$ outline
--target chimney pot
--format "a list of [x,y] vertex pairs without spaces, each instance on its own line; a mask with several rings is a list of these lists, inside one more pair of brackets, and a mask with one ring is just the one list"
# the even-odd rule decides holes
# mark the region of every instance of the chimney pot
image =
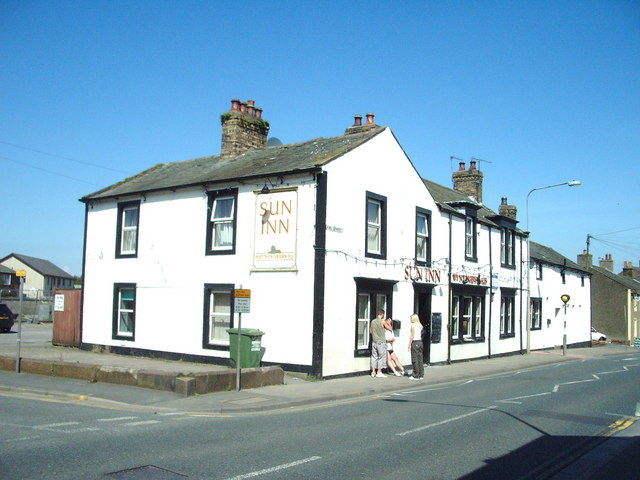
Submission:
[[502,197],[501,200],[501,204],[503,205],[507,205],[507,197]]
[[257,119],[262,119],[262,115],[263,109],[261,108],[256,108],[255,111],[255,115]]
[[368,125],[372,125],[375,123],[374,120],[374,114],[372,113],[367,113],[366,116],[367,117],[366,124]]
[[470,163],[470,170],[476,170],[476,162],[475,160],[471,160]]
[[240,110],[242,113],[246,113],[247,111],[247,106],[246,102],[240,102]]
[[459,171],[464,171],[466,169],[466,165],[465,162],[459,162]]
[[355,115],[354,118],[354,122],[353,126],[361,126],[362,124],[362,115]]
[[232,99],[231,102],[231,110],[236,110],[236,111],[240,109],[239,107],[240,101],[239,99]]

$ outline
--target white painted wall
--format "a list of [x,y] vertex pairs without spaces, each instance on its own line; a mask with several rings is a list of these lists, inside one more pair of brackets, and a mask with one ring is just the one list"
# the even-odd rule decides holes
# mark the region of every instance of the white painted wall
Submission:
[[[535,269],[531,269],[530,273],[531,287],[530,296],[542,298],[542,329],[531,331],[531,350],[562,346],[565,329],[564,322],[566,322],[567,345],[591,341],[590,327],[591,328],[590,276],[573,270],[567,269],[565,273],[566,284],[562,283],[559,266],[554,266],[543,264],[542,280],[537,280]],[[570,297],[565,313],[564,304],[559,297],[567,293]],[[584,287],[582,283],[582,277],[584,277]]]

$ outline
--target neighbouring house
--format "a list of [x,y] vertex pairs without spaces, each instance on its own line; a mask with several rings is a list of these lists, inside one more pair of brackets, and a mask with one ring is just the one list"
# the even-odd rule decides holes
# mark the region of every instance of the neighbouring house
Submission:
[[102,348],[114,352],[228,364],[230,352],[228,329],[239,325],[234,299],[236,289],[250,290],[250,311],[242,313],[242,327],[261,329],[262,363],[326,378],[369,371],[369,323],[380,307],[394,320],[401,361],[408,365],[409,316],[416,311],[424,325],[425,363],[441,363],[519,353],[527,349],[527,282],[523,267],[528,257],[526,235],[516,227],[515,208],[504,201],[497,214],[482,203],[482,175],[474,161],[453,173],[453,189],[422,179],[390,129],[376,124],[374,115],[358,116],[342,135],[291,144],[267,146],[269,126],[253,101],[233,100],[229,111],[222,115],[222,154],[191,160],[161,164],[82,198],[86,211],[81,348]]
[[19,295],[19,278],[14,270],[1,264],[0,265],[0,297],[13,297]]
[[[530,281],[531,349],[541,349],[564,345],[566,336],[566,345],[575,346],[591,346],[591,275],[589,271],[551,248],[530,240],[531,260]],[[569,298],[565,305],[561,297],[568,294]]]
[[476,161],[471,161],[468,170],[464,162],[460,162],[458,170],[453,173],[453,190],[423,178],[424,184],[437,203],[438,213],[434,222],[433,237],[440,238],[440,247],[433,255],[433,266],[441,269],[444,287],[438,286],[429,292],[435,300],[439,294],[444,296],[440,310],[443,318],[441,343],[432,345],[432,349],[439,345],[441,351],[434,361],[452,361],[489,357],[523,351],[527,348],[526,341],[526,286],[522,269],[527,250],[525,235],[517,228],[516,207],[507,204],[504,197],[497,214],[482,203],[483,173],[477,169]]
[[20,254],[12,253],[0,260],[0,264],[15,271],[24,270],[26,273],[23,289],[24,295],[31,297],[52,295],[56,288],[73,288],[74,281],[74,277],[62,269],[47,260]]
[[591,296],[592,310],[592,325],[599,331],[607,335],[607,341],[633,346],[635,338],[640,337],[640,282],[626,275],[614,273],[614,262],[611,254],[606,254],[604,259],[600,259],[599,266],[592,265],[592,255],[585,251],[578,255],[578,263],[588,269],[592,274],[592,292]]

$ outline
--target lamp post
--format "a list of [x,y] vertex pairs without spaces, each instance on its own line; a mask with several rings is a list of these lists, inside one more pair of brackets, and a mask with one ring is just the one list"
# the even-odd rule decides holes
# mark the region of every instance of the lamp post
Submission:
[[527,319],[526,317],[527,326],[526,330],[527,334],[527,353],[530,353],[531,333],[531,325],[530,286],[530,265],[531,261],[530,244],[529,215],[529,198],[533,192],[540,190],[562,186],[567,186],[571,187],[576,186],[581,186],[581,181],[573,180],[556,184],[533,188],[528,193],[526,197],[526,222],[527,244],[527,252],[528,258],[526,262],[528,267],[526,272],[527,276]]
[[564,305],[564,316],[563,337],[563,356],[566,356],[567,341],[566,328],[566,313],[567,303],[570,299],[570,296],[567,294],[563,294],[562,296],[561,294],[561,299]]

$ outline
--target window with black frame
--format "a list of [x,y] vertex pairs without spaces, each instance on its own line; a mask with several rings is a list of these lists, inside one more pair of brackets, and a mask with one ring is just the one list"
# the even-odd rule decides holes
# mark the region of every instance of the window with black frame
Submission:
[[138,241],[139,216],[140,210],[140,201],[118,203],[117,235],[116,236],[116,258],[122,258],[137,257]]
[[113,339],[128,340],[134,340],[135,336],[136,300],[136,283],[114,283],[112,337]]
[[457,343],[484,340],[484,301],[485,297],[484,292],[470,292],[453,293],[452,297],[451,314],[451,339],[453,343]]
[[237,206],[237,189],[226,189],[217,191],[209,192],[208,197],[207,224],[206,255],[235,254],[236,238]]
[[541,322],[542,314],[542,298],[533,297],[531,298],[530,311],[531,317],[530,322],[531,322],[530,326],[532,330],[540,330],[542,327],[542,320]]
[[504,289],[501,296],[500,313],[500,334],[501,338],[511,337],[515,336],[515,291],[511,291],[510,289]]
[[376,317],[378,310],[382,309],[385,310],[387,319],[392,316],[392,297],[394,281],[384,281],[362,278],[356,278],[356,284],[357,288],[356,307],[355,338],[354,356],[369,356],[370,337],[369,326],[371,321]]
[[386,214],[386,197],[369,192],[366,193],[366,225],[365,256],[375,258],[382,259],[386,259],[386,241],[387,237]]
[[212,349],[225,350],[229,350],[229,335],[226,329],[233,328],[233,319],[234,315],[233,304],[233,298],[234,284],[205,284],[204,293],[203,343],[203,348]]
[[417,207],[416,210],[416,256],[415,260],[417,265],[430,266],[431,258],[431,243],[430,239],[431,219],[431,215],[430,211]]

